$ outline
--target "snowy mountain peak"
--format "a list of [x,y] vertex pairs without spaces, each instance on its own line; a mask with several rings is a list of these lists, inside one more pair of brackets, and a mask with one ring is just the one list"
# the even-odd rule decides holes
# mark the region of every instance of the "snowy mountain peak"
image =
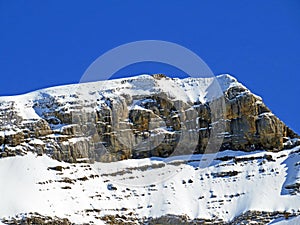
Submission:
[[299,188],[300,178],[299,137],[272,113],[259,97],[253,94],[233,77],[227,74],[209,78],[170,78],[160,74],[139,76],[112,80],[61,86],[44,89],[17,96],[0,97],[0,223],[11,224],[89,224],[225,224],[281,224],[287,222],[299,221]]
[[[178,143],[178,138],[183,136],[187,138],[180,141],[183,153],[189,149],[198,153],[205,151],[212,136],[217,138],[221,149],[232,149],[250,151],[257,149],[264,149],[277,151],[289,146],[295,146],[297,135],[287,127],[264,105],[261,98],[253,94],[233,77],[227,74],[206,78],[191,78],[179,79],[158,75],[144,75],[119,79],[54,87],[36,91],[23,95],[0,98],[1,118],[0,130],[1,134],[0,143],[4,149],[2,155],[18,154],[20,150],[26,152],[33,149],[38,145],[41,152],[47,153],[56,158],[68,161],[75,161],[79,158],[88,158],[89,152],[98,149],[98,154],[93,154],[92,160],[116,160],[134,157],[146,157],[150,151],[149,147],[137,144],[145,142],[148,134],[154,150],[150,155],[157,156],[166,156],[174,152]],[[62,154],[61,149],[67,146],[77,149],[82,141],[86,147],[86,151],[75,154],[68,150],[68,154]],[[214,127],[219,127],[217,132]],[[109,156],[103,153],[108,152]]]

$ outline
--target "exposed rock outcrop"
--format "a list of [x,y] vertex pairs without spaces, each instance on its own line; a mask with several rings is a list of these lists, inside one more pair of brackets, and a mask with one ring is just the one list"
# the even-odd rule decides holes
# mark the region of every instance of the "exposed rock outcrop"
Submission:
[[213,146],[219,150],[230,149],[248,151],[263,149],[270,151],[279,151],[286,147],[291,147],[300,143],[297,135],[273,114],[263,102],[261,98],[253,94],[233,78],[227,75],[222,75],[217,78],[223,95],[217,95],[213,98],[209,97],[209,89],[212,85],[212,81],[207,78],[191,78],[182,80],[156,76],[142,76],[117,80],[47,89],[22,96],[0,98],[1,118],[0,131],[0,157],[12,156],[18,154],[23,154],[27,151],[35,151],[41,154],[45,153],[56,159],[70,162],[85,161],[113,161],[131,158],[137,158],[153,156],[167,157],[173,154],[205,153],[210,151],[214,142],[221,142]]
[[[197,224],[210,225],[231,225],[248,224],[255,221],[255,224],[263,225],[268,223],[276,219],[280,219],[284,221],[299,216],[299,212],[292,213],[275,211],[276,212],[254,211],[248,211],[228,222],[226,222],[216,218],[214,219],[191,219],[185,215],[177,216],[179,215],[167,215],[156,218],[137,218],[133,216],[108,215],[97,218],[107,224],[116,225],[129,225],[140,224],[159,225],[157,224],[166,225],[193,225]],[[62,219],[55,217],[43,216],[35,213],[31,213],[28,217],[19,218],[15,218],[8,220],[6,219],[2,220],[3,223],[9,225],[9,224],[20,225],[29,225],[33,224],[38,225],[76,225],[67,219]],[[83,225],[88,225],[87,224],[81,224]]]

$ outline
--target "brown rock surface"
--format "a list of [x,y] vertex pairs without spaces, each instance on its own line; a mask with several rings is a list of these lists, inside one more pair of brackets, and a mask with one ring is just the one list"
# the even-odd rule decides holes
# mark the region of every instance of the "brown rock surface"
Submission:
[[[0,143],[2,150],[0,157],[4,157],[23,153],[27,151],[35,151],[41,154],[45,153],[56,159],[71,162],[85,159],[91,162],[95,161],[108,161],[155,156],[166,157],[172,154],[202,153],[206,151],[212,135],[217,136],[222,141],[221,150],[230,149],[248,151],[263,149],[270,151],[280,151],[286,146],[283,142],[299,137],[281,121],[266,107],[261,98],[253,94],[243,86],[238,84],[233,78],[229,77],[222,78],[234,83],[224,90],[224,96],[204,103],[197,101],[191,102],[178,99],[160,88],[156,83],[162,81],[169,82],[171,86],[178,81],[160,75],[146,79],[154,85],[147,87],[151,93],[147,95],[125,93],[132,83],[142,81],[129,78],[121,81],[117,88],[111,90],[109,86],[100,92],[88,90],[89,99],[76,92],[64,95],[47,94],[29,99],[26,107],[36,112],[39,118],[23,118],[17,104],[13,101],[0,100],[1,111],[0,116]],[[111,94],[122,88],[126,91],[121,94]],[[224,110],[220,110],[220,104],[224,102]],[[38,143],[32,143],[32,139],[39,139]],[[219,126],[217,131],[212,130],[214,126]],[[185,83],[181,87],[182,89],[190,83]]]

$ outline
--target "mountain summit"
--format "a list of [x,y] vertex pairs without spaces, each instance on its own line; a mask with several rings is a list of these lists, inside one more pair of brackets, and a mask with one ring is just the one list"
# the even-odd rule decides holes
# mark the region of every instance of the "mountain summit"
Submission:
[[0,224],[37,225],[56,224],[60,225],[83,224],[141,224],[146,225],[163,224],[182,225],[203,224],[207,225],[250,224],[299,224],[300,220],[299,204],[300,184],[300,138],[269,110],[260,97],[254,94],[230,75],[221,75],[216,77],[176,79],[157,74],[55,87],[32,92],[25,95],[0,97]]
[[[260,150],[279,151],[285,148],[290,148],[299,144],[298,136],[273,114],[263,102],[261,98],[254,94],[230,75],[220,75],[215,78],[188,78],[184,79],[170,78],[160,74],[154,75],[143,75],[127,78],[55,87],[41,90],[22,95],[0,98],[0,144],[2,148],[1,157],[20,155],[30,151],[46,154],[58,160],[73,162],[84,159],[90,162],[97,161],[113,161],[131,158],[141,158],[154,156],[165,157],[176,154],[215,152],[226,149],[248,151]],[[214,150],[210,148],[210,142],[218,143]]]

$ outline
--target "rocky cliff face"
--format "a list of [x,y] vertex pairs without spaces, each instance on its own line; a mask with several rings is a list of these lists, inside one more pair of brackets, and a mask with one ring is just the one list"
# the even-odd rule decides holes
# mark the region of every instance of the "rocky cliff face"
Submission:
[[234,78],[228,75],[221,75],[216,78],[189,78],[181,80],[169,78],[162,75],[145,75],[131,78],[57,87],[34,92],[20,96],[6,97],[0,98],[0,144],[2,148],[0,152],[0,157],[19,155],[32,151],[49,155],[56,159],[69,162],[86,161],[113,161],[131,158],[137,158],[153,156],[167,157],[173,154],[204,153],[212,151],[212,148],[251,151],[259,149],[264,149],[270,151],[278,151],[299,144],[298,136],[273,114],[263,102],[261,98],[253,94]]

